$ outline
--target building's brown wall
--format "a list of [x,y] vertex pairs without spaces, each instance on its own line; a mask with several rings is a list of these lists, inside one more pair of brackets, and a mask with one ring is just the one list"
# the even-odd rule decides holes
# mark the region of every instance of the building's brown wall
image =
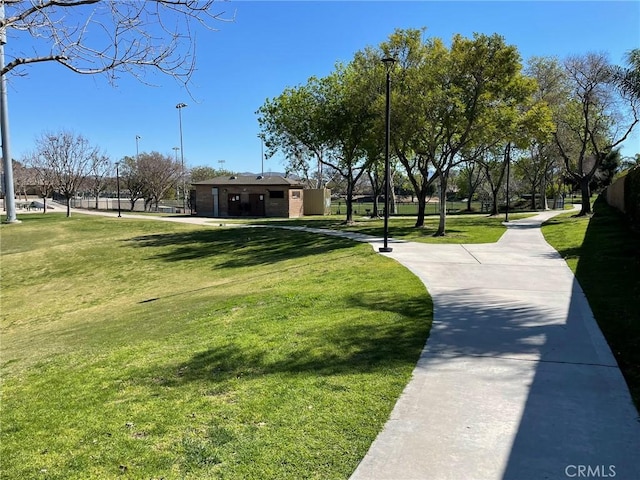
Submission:
[[[262,185],[250,186],[234,185],[232,186],[218,186],[219,196],[219,217],[225,217],[229,216],[228,196],[231,194],[245,195],[252,194],[265,194],[265,216],[270,217],[298,217],[303,215],[303,195],[304,193],[302,189],[292,189],[301,193],[299,198],[291,198],[291,192],[288,186],[260,186]],[[196,185],[196,210],[198,216],[213,216],[213,197],[212,190],[213,186],[209,185]],[[284,198],[270,198],[269,191],[284,191]]]
[[196,212],[198,216],[202,216],[213,217],[213,203],[212,186],[208,185],[195,185],[196,195]]
[[304,193],[303,189],[292,189],[288,191],[289,201],[289,205],[288,218],[296,218],[300,217],[304,215]]

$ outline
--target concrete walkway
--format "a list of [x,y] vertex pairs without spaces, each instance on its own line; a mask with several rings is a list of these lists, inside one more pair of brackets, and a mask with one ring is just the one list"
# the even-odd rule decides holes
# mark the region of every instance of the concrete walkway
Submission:
[[[459,245],[435,245],[406,242],[392,242],[393,252],[387,255],[409,268],[425,283],[434,301],[435,311],[432,331],[412,378],[392,412],[391,417],[354,473],[351,480],[394,479],[458,480],[603,478],[640,479],[640,424],[623,377],[593,317],[580,286],[558,253],[546,243],[538,226],[557,212],[546,212],[530,218],[511,222],[505,235],[495,244]],[[382,242],[371,241],[376,251]]]

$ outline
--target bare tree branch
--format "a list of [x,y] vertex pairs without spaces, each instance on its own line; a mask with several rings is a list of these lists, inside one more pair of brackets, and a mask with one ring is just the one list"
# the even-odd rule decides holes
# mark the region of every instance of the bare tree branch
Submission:
[[10,51],[11,41],[7,45],[7,55],[11,58],[0,74],[16,73],[21,74],[19,67],[33,63],[55,61],[72,71],[81,74],[105,74],[110,83],[115,84],[120,74],[127,73],[147,83],[143,78],[143,72],[150,67],[155,70],[172,77],[184,84],[188,83],[195,69],[196,51],[196,38],[199,29],[215,30],[212,23],[222,21],[234,21],[233,15],[228,19],[224,11],[214,11],[214,0],[31,0],[27,1],[5,1],[6,17],[0,20],[0,30],[5,30],[14,37],[29,36],[31,52]]

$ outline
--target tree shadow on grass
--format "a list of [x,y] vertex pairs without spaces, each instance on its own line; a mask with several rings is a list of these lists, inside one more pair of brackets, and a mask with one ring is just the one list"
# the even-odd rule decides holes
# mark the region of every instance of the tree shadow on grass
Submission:
[[196,353],[186,362],[169,364],[142,375],[148,378],[162,378],[165,386],[176,387],[186,382],[222,383],[237,378],[248,378],[276,374],[283,375],[314,374],[320,376],[371,372],[416,363],[427,339],[432,317],[432,301],[427,295],[386,295],[376,292],[350,296],[347,302],[350,306],[377,311],[387,311],[395,317],[383,322],[325,324],[319,328],[317,324],[305,329],[302,323],[293,323],[291,334],[274,344],[274,338],[268,339],[263,343],[252,343],[250,347],[243,347],[233,332],[222,333],[227,339],[221,338],[217,346]]
[[220,260],[216,267],[225,268],[234,268],[269,264],[354,247],[353,241],[333,237],[269,228],[234,228],[232,229],[206,229],[188,232],[148,235],[135,237],[126,241],[140,248],[163,248],[153,258],[169,262],[187,261],[208,258]]

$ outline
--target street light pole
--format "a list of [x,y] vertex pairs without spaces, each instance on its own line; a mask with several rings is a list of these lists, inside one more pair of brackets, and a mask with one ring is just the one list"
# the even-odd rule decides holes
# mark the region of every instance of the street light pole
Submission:
[[117,189],[117,194],[118,214],[119,219],[121,216],[120,192],[119,175],[119,165],[120,161],[115,163],[116,167],[116,171]]
[[264,135],[262,134],[257,135],[260,137],[261,141],[261,175],[264,176]]
[[176,107],[179,113],[179,121],[180,141],[181,163],[182,190],[183,210],[183,214],[186,210],[186,194],[185,189],[184,166],[183,141],[182,125],[181,112],[182,108],[186,107],[188,105],[184,103],[177,103]]
[[[505,222],[509,222],[509,209],[510,205],[509,198],[509,188],[510,166],[510,151],[511,147],[510,142],[507,146],[506,157],[506,177],[507,175],[506,182],[506,199],[505,218]],[[535,197],[534,200],[535,202]]]
[[[5,223],[20,223],[16,216],[16,209],[13,174],[13,168],[10,147],[9,125],[7,95],[6,75],[0,76],[0,123],[2,147],[2,158],[4,170],[4,206],[6,210],[6,218]],[[4,69],[5,65],[4,46],[6,43],[6,26],[0,29],[0,70]],[[5,17],[4,2],[0,2],[0,20],[4,21]]]
[[382,60],[386,68],[386,97],[385,120],[385,126],[386,130],[385,139],[385,199],[384,222],[384,246],[379,248],[379,251],[387,253],[392,252],[392,248],[388,246],[388,239],[389,233],[388,229],[389,213],[390,181],[390,164],[389,160],[390,138],[390,76],[391,68],[395,62],[395,58],[387,57]]

